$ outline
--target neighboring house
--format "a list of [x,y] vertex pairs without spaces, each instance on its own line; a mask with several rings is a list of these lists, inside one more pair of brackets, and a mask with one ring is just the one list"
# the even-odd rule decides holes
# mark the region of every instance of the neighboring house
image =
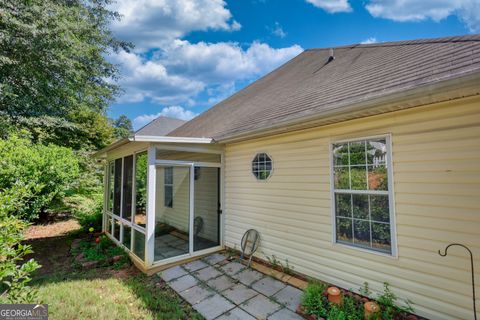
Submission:
[[239,249],[242,233],[251,228],[258,230],[261,236],[258,258],[275,255],[282,262],[288,261],[297,272],[346,288],[358,289],[366,280],[375,291],[381,291],[383,282],[388,282],[399,297],[412,300],[417,314],[433,319],[472,319],[470,263],[467,254],[459,248],[451,248],[448,257],[440,257],[438,252],[452,242],[467,245],[474,254],[478,280],[480,276],[480,77],[480,35],[467,36],[307,50],[282,66],[197,117],[166,134],[160,129],[142,131],[97,153],[108,160],[106,183],[105,229],[117,243],[127,248],[136,264],[145,271],[151,272],[171,263],[229,247]]

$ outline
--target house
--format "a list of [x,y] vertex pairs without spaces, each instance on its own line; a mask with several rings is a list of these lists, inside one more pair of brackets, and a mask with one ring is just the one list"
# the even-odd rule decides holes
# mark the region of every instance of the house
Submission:
[[146,271],[154,271],[166,265],[229,247],[239,249],[242,234],[251,227],[259,231],[261,240],[257,256],[264,259],[273,255],[282,262],[288,261],[298,272],[346,288],[358,289],[366,280],[374,291],[380,291],[384,282],[388,282],[399,297],[413,301],[416,313],[432,319],[472,319],[471,277],[469,255],[460,248],[452,248],[446,258],[437,253],[451,243],[460,243],[472,249],[479,279],[480,238],[480,35],[464,36],[307,50],[282,66],[193,119],[165,134],[160,131],[139,132],[99,152],[107,161],[106,177],[105,230],[114,241],[128,250],[136,264]]

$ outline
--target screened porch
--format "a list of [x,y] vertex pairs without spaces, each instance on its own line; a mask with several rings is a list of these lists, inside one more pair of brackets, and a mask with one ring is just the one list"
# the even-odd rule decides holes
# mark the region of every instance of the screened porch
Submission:
[[221,183],[222,150],[218,145],[131,142],[107,154],[105,185],[104,231],[112,240],[126,249],[136,264],[142,267],[146,270],[192,257],[209,253],[222,248]]

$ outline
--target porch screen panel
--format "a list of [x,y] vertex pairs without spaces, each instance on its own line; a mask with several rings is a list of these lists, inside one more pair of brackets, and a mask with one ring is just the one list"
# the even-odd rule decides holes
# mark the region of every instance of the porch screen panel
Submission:
[[131,249],[131,230],[132,230],[130,226],[126,225],[123,225],[123,240],[122,242],[123,244],[126,248]]
[[219,233],[220,219],[219,186],[220,168],[202,167],[195,167],[195,177],[194,181],[195,185],[194,210],[194,251],[202,250],[220,245]]
[[[154,259],[157,261],[189,253],[190,201],[190,167],[173,167],[157,166],[156,171],[156,187],[155,192],[156,196],[155,215],[155,238]],[[165,197],[165,189],[170,189],[168,197]],[[173,206],[169,205],[173,202]]]
[[123,196],[122,217],[129,221],[131,220],[132,204],[132,198],[133,176],[133,155],[124,158],[124,165],[123,167],[124,171],[123,184]]
[[121,193],[122,171],[122,159],[120,158],[115,160],[114,179],[114,193],[113,210],[113,214],[118,215],[120,215],[121,197]]
[[173,167],[168,167],[164,169],[164,206],[169,208],[173,208]]
[[145,228],[146,224],[146,199],[147,195],[146,191],[147,185],[147,153],[143,152],[136,155],[135,164],[135,212],[134,223]]
[[107,211],[111,213],[113,209],[114,189],[114,172],[115,172],[114,168],[114,163],[115,162],[111,161],[108,166],[108,180],[107,191]]

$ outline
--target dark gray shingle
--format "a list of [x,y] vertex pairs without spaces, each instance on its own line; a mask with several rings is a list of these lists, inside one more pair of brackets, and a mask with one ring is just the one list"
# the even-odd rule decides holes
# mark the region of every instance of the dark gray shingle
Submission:
[[135,135],[146,136],[164,136],[179,127],[187,121],[161,116],[160,116],[135,132]]
[[458,78],[468,73],[480,72],[480,35],[381,43],[377,44],[345,46],[334,48],[335,60],[327,64],[331,48],[307,50],[272,72],[173,131],[169,136],[210,137],[218,140],[224,137],[244,133],[260,128],[265,128],[298,118],[315,115],[363,100],[367,100],[454,78]]

